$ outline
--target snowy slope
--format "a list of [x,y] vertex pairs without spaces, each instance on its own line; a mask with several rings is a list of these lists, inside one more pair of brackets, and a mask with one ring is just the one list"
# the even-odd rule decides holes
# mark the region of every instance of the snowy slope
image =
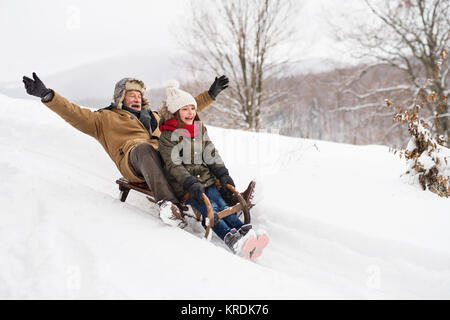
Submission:
[[239,189],[243,189],[250,179],[257,178],[257,205],[252,212],[253,224],[269,231],[271,242],[258,262],[249,262],[232,255],[215,236],[210,243],[202,239],[198,226],[192,225],[193,233],[166,226],[159,220],[157,208],[139,194],[131,192],[125,204],[118,201],[118,187],[113,181],[120,176],[113,163],[95,140],[75,130],[38,101],[13,99],[0,95],[0,298],[122,298],[199,299],[404,298],[450,298],[450,202],[409,183],[401,176],[406,165],[382,146],[356,146],[284,137],[269,133],[253,133],[210,127],[210,136],[220,151]]

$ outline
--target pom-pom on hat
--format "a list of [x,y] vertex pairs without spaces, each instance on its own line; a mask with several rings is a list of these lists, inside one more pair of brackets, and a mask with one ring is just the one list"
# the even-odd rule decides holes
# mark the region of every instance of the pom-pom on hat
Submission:
[[179,85],[178,81],[174,80],[169,80],[166,86],[166,92],[167,98],[166,103],[169,111],[173,114],[177,112],[181,108],[187,105],[194,105],[197,110],[197,104],[195,98],[191,95],[183,90],[179,89]]

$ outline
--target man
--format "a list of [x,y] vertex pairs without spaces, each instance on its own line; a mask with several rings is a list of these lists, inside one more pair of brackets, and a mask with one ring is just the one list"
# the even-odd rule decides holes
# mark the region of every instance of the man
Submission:
[[[173,218],[181,218],[179,201],[171,189],[164,175],[160,156],[157,150],[160,133],[159,128],[159,122],[160,118],[157,112],[151,111],[149,103],[144,94],[146,89],[142,81],[132,78],[124,78],[117,83],[114,91],[113,102],[109,107],[101,109],[95,112],[72,103],[51,89],[47,88],[34,72],[33,79],[24,76],[23,80],[27,93],[40,98],[45,105],[78,130],[91,136],[100,143],[111,158],[124,178],[131,182],[146,182],[152,191],[161,210],[170,208]],[[221,91],[228,87],[228,77],[222,76],[217,78],[208,90],[195,97],[200,112],[210,105]]]

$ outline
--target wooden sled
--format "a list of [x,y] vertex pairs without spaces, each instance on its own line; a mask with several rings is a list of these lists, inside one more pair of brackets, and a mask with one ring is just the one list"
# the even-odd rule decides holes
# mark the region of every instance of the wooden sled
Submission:
[[[218,218],[221,219],[238,212],[242,210],[244,217],[244,224],[249,224],[251,221],[250,210],[254,205],[250,202],[255,186],[255,181],[251,181],[246,189],[241,195],[232,185],[228,184],[226,186],[234,195],[231,206],[223,211],[217,213]],[[152,192],[149,188],[146,183],[131,183],[122,177],[115,182],[119,185],[120,195],[120,201],[125,202],[131,189],[147,195],[147,198],[150,202],[157,203]],[[204,225],[206,230],[205,234],[205,238],[208,238],[212,227],[215,223],[214,220],[215,218],[212,206],[207,196],[203,193],[203,200],[207,209],[208,218]],[[198,221],[202,221],[202,216],[198,211],[194,209],[194,212]],[[189,193],[186,193],[182,200],[183,207],[189,197]],[[217,181],[215,185],[220,186],[220,182]]]

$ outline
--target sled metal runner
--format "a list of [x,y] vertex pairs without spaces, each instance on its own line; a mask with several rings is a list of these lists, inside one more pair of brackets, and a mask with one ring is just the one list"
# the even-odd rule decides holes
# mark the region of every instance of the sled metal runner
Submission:
[[[245,200],[241,193],[239,193],[232,185],[228,184],[226,186],[233,194],[237,198],[237,203],[224,210],[217,213],[218,218],[221,219],[238,212],[242,211],[244,215],[244,223],[249,224],[251,220],[250,209],[253,205]],[[123,177],[115,181],[119,185],[120,195],[120,201],[125,202],[130,190],[134,190],[147,195],[147,198],[150,202],[157,203],[152,192],[148,187],[146,183],[132,183],[123,178]],[[211,231],[211,227],[215,224],[214,220],[215,218],[212,206],[207,196],[203,192],[203,200],[207,209],[208,220],[205,226],[206,230],[205,234],[205,238],[208,238]],[[254,188],[255,182],[251,181],[247,189],[244,193],[252,193]],[[198,211],[194,209],[196,215],[196,219],[199,221],[203,218]],[[182,200],[182,204],[184,205],[189,197],[189,193],[186,193]],[[221,186],[218,181],[216,185]]]

